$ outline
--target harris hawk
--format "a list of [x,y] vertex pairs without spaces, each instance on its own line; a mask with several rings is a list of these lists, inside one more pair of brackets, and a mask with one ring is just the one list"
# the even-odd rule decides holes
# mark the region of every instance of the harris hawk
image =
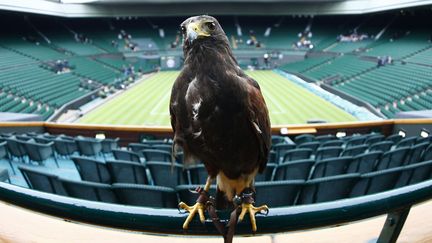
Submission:
[[[195,161],[202,161],[208,173],[208,177],[202,192],[207,193],[212,182],[216,179],[217,187],[216,206],[224,204],[230,204],[239,210],[238,221],[242,220],[246,213],[249,213],[253,231],[256,231],[255,214],[262,211],[269,211],[266,205],[258,207],[253,206],[255,195],[253,185],[256,174],[262,173],[265,168],[271,144],[270,124],[267,107],[257,82],[242,71],[233,55],[227,36],[218,22],[214,17],[203,15],[188,18],[180,25],[183,38],[184,66],[174,84],[172,90],[169,108],[171,123],[174,133],[173,154],[181,147],[184,153],[184,160],[186,164]],[[178,205],[190,213],[182,228],[187,229],[190,222],[197,212],[201,221],[204,222],[205,201],[198,199],[195,205],[189,206],[182,202]]]

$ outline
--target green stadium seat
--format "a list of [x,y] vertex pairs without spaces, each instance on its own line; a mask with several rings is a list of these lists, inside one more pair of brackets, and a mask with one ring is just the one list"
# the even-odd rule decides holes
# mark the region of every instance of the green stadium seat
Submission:
[[76,181],[64,179],[59,179],[69,196],[92,201],[96,201],[108,203],[118,203],[118,200],[112,189],[111,185],[107,184],[98,183],[85,181]]
[[120,202],[123,204],[138,206],[150,207],[161,208],[177,208],[178,203],[176,193],[174,189],[166,187],[160,186],[145,185],[131,184],[119,183],[115,183],[111,186]]
[[144,184],[149,184],[149,181],[147,175],[145,166],[138,164],[134,162],[118,160],[107,160],[106,163],[112,179],[116,183],[121,183]]
[[299,205],[317,203],[337,200],[347,198],[350,194],[352,188],[355,184],[360,178],[360,174],[357,174],[349,174],[326,177],[310,180],[306,182],[300,194],[297,204]]
[[311,169],[315,163],[315,161],[311,159],[305,159],[301,160],[296,160],[287,162],[280,164],[276,167],[274,175],[272,179],[273,180],[277,181],[282,180],[307,180],[309,176]]
[[[285,180],[283,181],[259,182],[255,183],[255,188],[257,197],[255,203],[257,205],[262,205],[264,204],[269,206],[270,208],[286,206],[290,206],[294,205],[296,198],[305,182],[302,180]],[[273,195],[278,195],[276,197]]]
[[72,156],[71,158],[75,165],[80,176],[82,180],[92,182],[107,184],[111,184],[113,180],[112,179],[107,167],[105,163],[101,162],[101,161],[90,158],[78,156]]
[[352,157],[346,156],[345,157],[331,158],[324,159],[319,161],[317,161],[311,174],[311,179],[316,179],[318,178],[332,176],[344,174],[347,170],[353,159]]

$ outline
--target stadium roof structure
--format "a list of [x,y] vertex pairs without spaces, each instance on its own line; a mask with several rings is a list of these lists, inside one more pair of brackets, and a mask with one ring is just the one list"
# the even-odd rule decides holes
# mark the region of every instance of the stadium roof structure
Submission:
[[432,0],[382,0],[378,1],[374,0],[306,0],[302,1],[296,0],[210,0],[201,1],[197,0],[82,0],[0,0],[0,9],[14,11],[49,15],[67,17],[117,17],[140,16],[170,16],[206,14],[219,15],[287,15],[306,16],[321,15],[344,14],[360,14],[415,7],[422,6],[432,5]]

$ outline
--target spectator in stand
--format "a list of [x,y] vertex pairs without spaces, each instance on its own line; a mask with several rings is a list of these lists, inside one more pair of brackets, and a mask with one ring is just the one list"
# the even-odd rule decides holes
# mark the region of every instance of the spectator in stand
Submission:
[[391,56],[387,56],[386,63],[388,64],[392,64],[393,62],[393,61]]
[[63,70],[63,62],[61,60],[57,60],[55,64],[55,69],[56,73],[61,73]]
[[384,62],[382,58],[380,57],[378,57],[377,66],[378,67],[384,66]]

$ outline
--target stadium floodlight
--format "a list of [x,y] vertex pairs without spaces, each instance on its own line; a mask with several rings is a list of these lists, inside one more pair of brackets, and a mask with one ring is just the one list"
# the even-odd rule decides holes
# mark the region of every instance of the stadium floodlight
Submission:
[[405,136],[406,138],[406,131],[402,129],[401,128],[398,132],[398,134],[404,138]]
[[95,135],[95,138],[100,139],[105,139],[106,137],[104,133],[99,133]]
[[429,137],[430,133],[427,129],[423,128],[422,129],[420,133],[420,136],[424,138],[425,138]]
[[336,135],[336,137],[341,138],[346,136],[346,132],[337,132]]

